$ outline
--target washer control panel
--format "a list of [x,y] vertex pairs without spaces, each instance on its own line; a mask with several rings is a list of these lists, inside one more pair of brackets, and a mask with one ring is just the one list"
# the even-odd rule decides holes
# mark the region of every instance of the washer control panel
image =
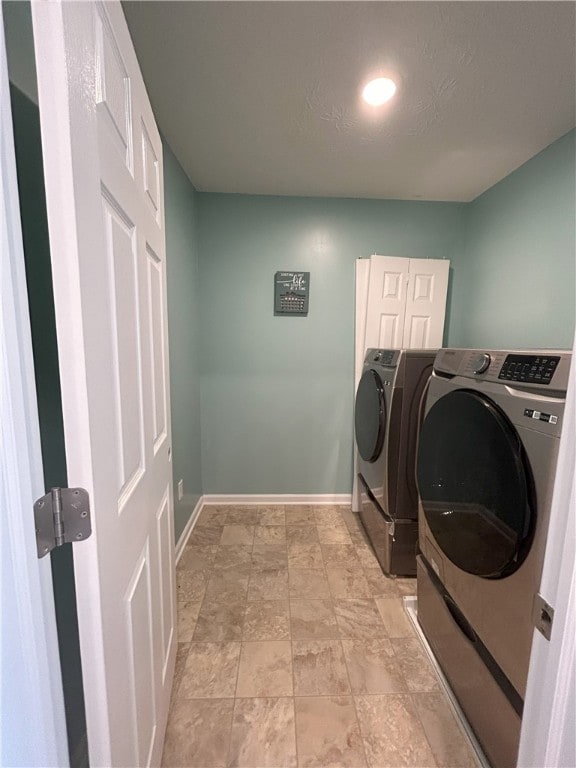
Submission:
[[366,362],[376,362],[384,366],[389,366],[394,365],[399,354],[397,350],[384,350],[378,349],[376,350],[370,350],[366,357]]
[[557,366],[560,361],[560,356],[548,355],[533,355],[511,354],[506,357],[498,376],[499,380],[526,382],[548,385],[551,381]]

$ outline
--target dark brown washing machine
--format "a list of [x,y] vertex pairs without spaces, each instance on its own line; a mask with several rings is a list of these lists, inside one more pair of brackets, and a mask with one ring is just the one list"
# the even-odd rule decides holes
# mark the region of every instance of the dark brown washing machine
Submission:
[[365,358],[363,372],[357,390],[355,408],[355,430],[357,457],[357,475],[361,497],[360,517],[383,571],[389,575],[416,576],[416,549],[418,542],[418,500],[415,476],[415,461],[419,426],[423,412],[423,396],[431,373],[436,350],[368,349]]

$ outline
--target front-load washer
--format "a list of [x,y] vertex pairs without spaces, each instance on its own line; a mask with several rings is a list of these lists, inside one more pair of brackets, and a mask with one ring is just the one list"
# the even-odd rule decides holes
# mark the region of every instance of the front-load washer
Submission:
[[487,756],[495,768],[512,768],[516,763],[522,713],[534,627],[533,608],[540,583],[571,356],[567,351],[491,351],[444,349],[438,352],[429,386],[417,454],[417,480],[420,497],[418,577],[418,619],[440,665]]
[[399,350],[367,349],[362,375],[357,390],[355,406],[355,432],[357,455],[357,475],[361,498],[360,517],[384,573],[414,577],[416,571],[416,550],[418,538],[418,498],[415,479],[415,463],[418,428],[423,410],[423,394],[431,373],[436,350]]

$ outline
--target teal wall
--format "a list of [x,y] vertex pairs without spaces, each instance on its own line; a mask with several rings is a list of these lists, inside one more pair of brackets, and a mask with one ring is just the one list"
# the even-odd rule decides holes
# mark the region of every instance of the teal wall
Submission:
[[[165,217],[170,365],[170,385],[172,420],[172,444],[174,492],[175,537],[177,542],[202,492],[200,426],[199,328],[199,294],[196,195],[194,189],[168,145],[164,142],[164,173]],[[177,485],[180,479],[184,479],[184,498],[178,502]]]
[[[203,493],[349,493],[351,488],[353,444],[354,259],[376,252],[396,256],[452,258],[461,238],[462,204],[204,194],[198,194],[200,271]],[[273,280],[276,270],[310,270],[310,314],[305,318],[273,316]]]
[[466,207],[464,217],[464,246],[455,262],[448,341],[451,346],[529,348],[571,348],[574,337],[575,308],[576,161],[576,131],[572,131],[540,153]]

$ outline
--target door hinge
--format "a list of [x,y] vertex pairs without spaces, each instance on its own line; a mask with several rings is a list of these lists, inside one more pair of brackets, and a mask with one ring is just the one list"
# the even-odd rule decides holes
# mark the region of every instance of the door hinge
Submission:
[[554,615],[554,609],[544,600],[540,594],[536,594],[534,601],[533,614],[533,622],[535,626],[547,640],[550,640]]
[[89,499],[88,492],[81,488],[52,488],[49,493],[34,502],[34,513],[38,558],[42,558],[56,547],[66,543],[81,541],[91,536],[91,525]]

